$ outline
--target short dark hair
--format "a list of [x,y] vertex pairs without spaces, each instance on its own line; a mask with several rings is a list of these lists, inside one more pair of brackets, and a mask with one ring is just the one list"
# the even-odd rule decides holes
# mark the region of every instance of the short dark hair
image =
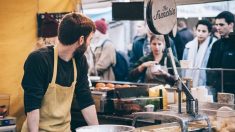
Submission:
[[234,23],[235,19],[234,21],[234,16],[231,12],[227,11],[224,11],[222,12],[215,17],[215,19],[225,19],[225,21],[229,24]]
[[[189,24],[187,23],[187,19],[184,18],[178,18],[178,20],[177,20],[177,25],[178,27],[183,27],[184,26],[183,23],[187,26]],[[183,23],[182,23],[183,22]]]
[[96,30],[95,25],[93,21],[87,17],[81,14],[75,13],[70,13],[66,15],[65,15],[59,25],[58,30],[58,38],[61,43],[65,45],[70,45],[76,42],[82,36],[84,36],[85,41],[86,40],[90,33],[95,31]]
[[208,32],[211,32],[212,30],[212,26],[211,22],[210,22],[207,20],[199,20],[197,24],[196,25],[196,30],[199,24],[200,26],[200,24],[203,25],[207,26],[208,30]]

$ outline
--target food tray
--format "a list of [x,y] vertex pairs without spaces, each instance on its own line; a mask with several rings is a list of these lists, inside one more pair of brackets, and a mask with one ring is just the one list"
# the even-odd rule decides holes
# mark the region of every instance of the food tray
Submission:
[[154,105],[154,111],[160,110],[161,106],[161,101],[160,103],[161,97],[142,97],[140,98],[128,98],[116,99],[112,99],[115,113],[118,114],[124,115],[126,114],[130,114],[134,112],[141,112],[146,111],[145,108],[145,106],[150,104]]

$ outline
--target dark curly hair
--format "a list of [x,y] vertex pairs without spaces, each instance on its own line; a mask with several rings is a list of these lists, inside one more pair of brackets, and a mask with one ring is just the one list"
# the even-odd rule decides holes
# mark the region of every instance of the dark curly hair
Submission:
[[207,20],[199,20],[197,24],[196,23],[196,27],[197,29],[198,25],[201,25],[199,24],[207,26],[208,30],[208,32],[211,32],[212,30],[212,26],[211,22],[210,22]]
[[85,42],[87,38],[91,32],[95,32],[96,28],[95,29],[95,25],[93,21],[87,17],[81,14],[75,13],[70,13],[66,15],[65,15],[59,25],[58,30],[58,38],[61,43],[65,45],[70,45],[76,42],[82,36],[84,36],[85,40]]

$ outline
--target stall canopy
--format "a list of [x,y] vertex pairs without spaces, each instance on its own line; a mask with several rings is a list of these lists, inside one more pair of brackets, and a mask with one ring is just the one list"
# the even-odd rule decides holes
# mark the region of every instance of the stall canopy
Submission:
[[[235,1],[233,0],[175,0],[177,5],[187,5],[192,4],[207,3],[215,2],[228,1]],[[113,1],[118,2],[116,1],[125,2],[129,2],[140,1],[144,1],[142,0],[81,0],[83,4],[87,4],[96,3],[96,4],[102,2],[109,2]]]
[[[226,10],[231,12],[235,14],[235,0],[176,0],[177,8],[177,17],[181,18],[184,17],[184,18],[195,17],[201,18],[202,17],[214,17],[219,13]],[[111,21],[112,19],[112,2],[143,2],[143,0],[83,0],[81,1],[84,13],[90,17],[94,20],[101,18],[101,17],[107,19],[105,20]]]
[[234,1],[232,0],[175,0],[177,5],[186,5],[193,4],[206,3],[216,2],[227,1]]
[[192,17],[196,17],[200,18],[205,17],[214,17],[218,14],[223,11],[229,11],[235,14],[235,1],[223,1],[221,2],[205,3],[201,4],[183,5],[181,5],[177,6],[177,17],[183,17],[187,18]]

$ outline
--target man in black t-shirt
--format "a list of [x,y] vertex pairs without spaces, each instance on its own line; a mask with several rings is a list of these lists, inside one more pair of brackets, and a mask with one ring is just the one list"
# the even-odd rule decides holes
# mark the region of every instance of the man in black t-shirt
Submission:
[[24,66],[24,75],[22,81],[22,86],[24,90],[24,99],[25,111],[27,115],[27,118],[22,128],[22,132],[52,131],[57,131],[70,132],[70,120],[71,122],[70,110],[74,92],[76,95],[78,104],[88,125],[94,125],[98,124],[97,116],[94,104],[89,87],[88,79],[87,75],[88,71],[88,65],[85,56],[83,55],[95,31],[95,25],[90,19],[80,14],[71,13],[66,15],[65,15],[60,24],[58,30],[58,41],[55,47],[52,46],[43,48],[35,51],[30,54],[27,59]]

